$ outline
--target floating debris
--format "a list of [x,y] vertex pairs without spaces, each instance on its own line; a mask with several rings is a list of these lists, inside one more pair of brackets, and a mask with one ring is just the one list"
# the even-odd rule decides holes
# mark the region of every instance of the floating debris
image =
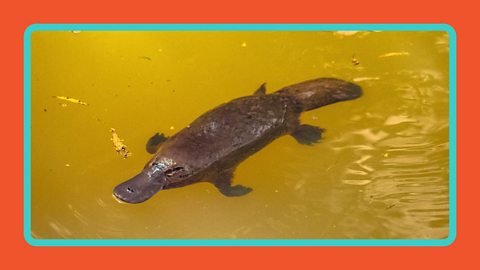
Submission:
[[352,36],[358,33],[360,31],[335,31],[334,34],[340,36]]
[[82,32],[79,30],[74,30],[70,32],[73,32],[71,33],[78,34]]
[[343,185],[344,184],[351,185],[361,186],[366,185],[372,182],[371,180],[342,180]]
[[388,205],[385,209],[387,209],[387,210],[392,208],[393,207],[397,205],[395,204],[390,204],[392,205]]
[[246,47],[247,45],[246,41],[245,43],[244,41],[241,45],[242,47]]
[[357,60],[359,59],[356,59],[354,54],[353,53],[352,58],[351,60],[353,65],[356,66],[360,64],[361,63]]
[[334,31],[333,34],[338,37],[340,38],[349,37],[354,37],[362,38],[367,35],[371,33],[373,31]]
[[111,128],[111,131],[112,135],[111,140],[117,153],[119,154],[125,159],[132,155],[133,154],[126,149],[127,147],[123,142],[124,140],[119,137],[114,128]]
[[[77,104],[84,105],[89,105],[89,104],[85,102],[74,98],[63,96],[53,96],[51,97],[57,98],[57,99],[66,101]],[[65,106],[61,105],[63,106],[61,107],[67,107]]]
[[153,59],[147,56],[141,56],[138,58],[151,61]]
[[409,52],[403,51],[399,52],[391,52],[380,55],[377,57],[382,58],[396,56],[408,56],[409,54]]
[[176,128],[174,126],[170,126],[170,130],[174,130]]
[[70,167],[71,165],[67,163],[68,164],[65,164],[66,167]]
[[378,80],[381,78],[379,77],[356,77],[358,78],[354,78],[353,80],[354,82],[369,81],[374,80]]
[[59,103],[60,106],[64,108],[68,106],[67,104],[63,103]]

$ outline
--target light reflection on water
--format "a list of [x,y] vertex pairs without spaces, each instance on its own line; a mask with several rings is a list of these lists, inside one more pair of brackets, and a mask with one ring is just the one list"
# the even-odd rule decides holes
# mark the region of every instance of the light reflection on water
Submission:
[[[413,83],[409,84],[404,83],[396,89],[401,102],[396,110],[396,114],[375,117],[378,123],[377,128],[367,128],[352,132],[332,143],[341,145],[352,137],[359,137],[351,164],[346,168],[343,177],[343,183],[353,185],[365,185],[361,199],[360,211],[373,211],[377,221],[384,229],[383,237],[392,238],[443,238],[449,235],[446,229],[449,214],[448,199],[448,172],[449,168],[448,153],[449,146],[447,141],[439,139],[436,135],[448,136],[448,118],[440,119],[435,113],[435,106],[447,102],[448,90],[438,85],[438,81],[444,80],[443,75],[436,71],[422,72],[407,71],[399,72],[400,77],[407,73]],[[340,153],[351,146],[341,147],[334,148]],[[355,121],[362,121],[363,117],[356,116]],[[370,230],[377,230],[376,226],[371,226]]]
[[[84,31],[77,33],[35,33],[32,40],[32,233],[35,238],[387,238],[443,238],[448,236],[449,211],[448,182],[449,165],[448,154],[448,36],[441,32],[271,33],[91,33]],[[330,76],[355,81],[364,88],[362,99],[333,105],[305,113],[301,121],[327,129],[321,143],[311,147],[299,145],[290,137],[282,137],[240,165],[233,181],[254,188],[253,193],[241,198],[225,198],[207,182],[161,192],[145,204],[137,205],[120,204],[111,194],[113,186],[138,172],[150,157],[144,150],[145,140],[158,131],[171,135],[207,110],[232,98],[251,94],[261,82],[268,81],[267,92],[307,79]],[[114,126],[134,155],[125,161],[116,155],[109,140],[109,129]],[[67,95],[87,100],[91,106],[60,106],[51,95]],[[352,53],[360,63],[357,67],[351,64]]]

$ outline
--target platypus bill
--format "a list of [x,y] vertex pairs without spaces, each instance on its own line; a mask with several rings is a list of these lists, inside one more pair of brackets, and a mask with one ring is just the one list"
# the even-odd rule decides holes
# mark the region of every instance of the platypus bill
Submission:
[[174,136],[167,138],[157,133],[147,144],[147,151],[156,153],[139,174],[115,187],[113,192],[115,197],[127,203],[141,203],[150,198],[160,190],[179,187],[202,181],[207,181],[213,183],[221,193],[227,196],[241,196],[251,192],[251,188],[240,185],[232,185],[233,172],[238,164],[267,145],[278,137],[289,134],[302,144],[310,145],[320,141],[323,129],[310,125],[300,124],[299,117],[301,112],[306,111],[337,102],[355,99],[362,95],[362,90],[358,85],[345,81],[333,78],[318,78],[289,86],[267,95],[264,83],[253,95],[235,99],[219,106],[203,114]]

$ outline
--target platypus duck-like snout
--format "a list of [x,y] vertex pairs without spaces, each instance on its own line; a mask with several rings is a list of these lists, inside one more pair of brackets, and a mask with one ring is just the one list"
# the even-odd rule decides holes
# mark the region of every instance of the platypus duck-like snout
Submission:
[[124,182],[120,184],[115,187],[113,193],[115,197],[123,202],[130,203],[140,203],[145,201],[152,197],[155,194],[166,186],[166,179],[164,173],[156,173],[152,174],[151,170],[145,168],[143,171],[129,180]]

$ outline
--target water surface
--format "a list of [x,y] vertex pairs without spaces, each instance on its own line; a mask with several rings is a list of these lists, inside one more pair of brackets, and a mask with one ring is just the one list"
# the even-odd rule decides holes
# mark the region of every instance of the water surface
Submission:
[[[443,32],[139,32],[45,32],[32,33],[32,235],[36,238],[249,238],[315,238],[320,239],[397,238],[420,239],[448,237],[449,189],[448,35]],[[112,197],[113,187],[139,172],[151,156],[145,150],[145,142],[157,131],[171,136],[209,109],[235,98],[252,94],[262,83],[267,82],[267,93],[285,86],[318,77],[334,77],[357,82],[365,90],[362,98],[321,108],[302,115],[302,122],[327,129],[322,142],[313,146],[299,145],[290,135],[280,138],[241,164],[236,171],[234,182],[251,187],[255,190],[242,198],[226,198],[210,184],[201,183],[177,189],[162,191],[145,203],[136,205],[121,204]],[[125,159],[116,153],[110,140],[110,128],[115,128],[133,155]],[[59,99],[52,96],[72,97],[90,104],[84,105]]]

